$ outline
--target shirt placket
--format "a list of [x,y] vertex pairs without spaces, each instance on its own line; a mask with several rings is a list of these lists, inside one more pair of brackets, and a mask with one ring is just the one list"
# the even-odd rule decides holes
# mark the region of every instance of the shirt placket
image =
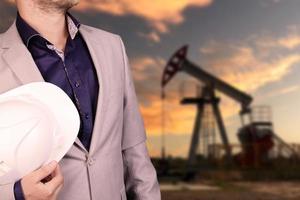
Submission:
[[74,94],[75,100],[78,105],[83,123],[83,127],[82,132],[83,130],[82,137],[82,141],[87,148],[90,146],[89,141],[91,137],[92,129],[91,131],[92,124],[90,107],[87,106],[87,102],[85,102],[84,98],[88,95],[87,91],[82,83],[78,73],[77,72],[74,68],[74,65],[72,70],[68,70],[68,65],[64,65],[65,67],[66,73],[71,84],[72,89]]
[[[65,56],[64,52],[59,50],[53,45],[47,45],[48,48],[56,52],[57,55],[61,58],[66,76],[70,85],[74,96],[75,102],[77,107],[83,123],[83,127],[82,128],[83,134],[82,134],[84,146],[87,147],[89,146],[89,140],[91,132],[90,128],[88,127],[92,127],[92,123],[91,118],[92,117],[90,109],[88,108],[86,103],[84,103],[82,98],[90,94],[87,94],[87,90],[85,90],[79,75],[74,66],[76,64],[71,60],[73,59],[66,59]],[[72,65],[72,69],[70,68]]]

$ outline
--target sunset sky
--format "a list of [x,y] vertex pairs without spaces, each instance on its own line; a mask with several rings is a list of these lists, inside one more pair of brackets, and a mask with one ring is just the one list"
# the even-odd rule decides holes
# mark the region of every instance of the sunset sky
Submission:
[[[81,3],[71,12],[83,23],[100,28],[121,35],[125,43],[130,61],[141,111],[143,115],[148,137],[148,147],[152,156],[160,156],[161,140],[161,114],[160,83],[163,69],[170,56],[185,43],[189,45],[188,58],[213,74],[253,96],[254,100],[253,105],[267,105],[271,106],[273,113],[274,131],[288,143],[300,143],[300,0],[294,0],[81,0]],[[196,111],[195,106],[182,106],[179,102],[183,95],[188,96],[195,95],[195,86],[196,80],[181,72],[167,85],[165,105],[166,112],[166,144],[167,154],[186,157],[188,149]],[[240,105],[227,97],[220,94],[222,99],[221,108],[230,140],[233,144],[238,142],[236,135],[237,130],[240,126],[238,115]],[[14,5],[5,0],[0,0],[0,32],[4,32],[13,21],[16,13]]]

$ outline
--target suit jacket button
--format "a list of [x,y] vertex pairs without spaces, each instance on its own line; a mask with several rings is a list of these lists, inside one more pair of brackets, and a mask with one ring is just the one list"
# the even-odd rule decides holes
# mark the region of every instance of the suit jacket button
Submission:
[[95,161],[92,157],[88,156],[87,157],[86,163],[90,166],[93,165]]

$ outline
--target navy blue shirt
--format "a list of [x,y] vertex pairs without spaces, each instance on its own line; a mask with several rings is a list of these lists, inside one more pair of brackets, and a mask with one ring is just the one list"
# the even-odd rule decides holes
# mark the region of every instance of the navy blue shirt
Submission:
[[[18,12],[16,22],[17,29],[24,43],[30,52],[41,74],[46,82],[49,82],[54,84],[61,88],[72,100],[76,106],[79,112],[81,120],[80,130],[78,136],[80,140],[85,147],[87,151],[89,150],[92,134],[99,90],[98,80],[93,62],[86,44],[78,29],[79,29],[80,24],[74,17],[67,13],[66,18],[69,33],[64,52],[61,51],[44,38],[25,21],[24,21]],[[20,181],[15,183],[14,188],[15,196],[17,200],[24,199],[21,188]]]

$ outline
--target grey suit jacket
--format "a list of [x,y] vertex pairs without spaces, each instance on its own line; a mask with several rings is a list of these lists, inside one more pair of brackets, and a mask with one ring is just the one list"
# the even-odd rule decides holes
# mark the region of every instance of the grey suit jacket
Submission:
[[[94,63],[99,80],[99,95],[96,115],[90,150],[88,153],[78,138],[64,158],[59,162],[64,178],[64,186],[58,197],[59,200],[124,200],[128,199],[147,200],[160,200],[161,198],[156,172],[150,160],[147,148],[145,143],[146,137],[144,123],[139,110],[134,84],[123,42],[119,36],[105,31],[84,25],[81,25],[79,30],[86,42]],[[20,37],[14,23],[6,32],[0,35],[0,93],[4,92],[27,83],[40,81],[44,81],[29,52]],[[10,200],[14,199],[13,188],[13,182],[12,184],[0,186],[0,200]]]

